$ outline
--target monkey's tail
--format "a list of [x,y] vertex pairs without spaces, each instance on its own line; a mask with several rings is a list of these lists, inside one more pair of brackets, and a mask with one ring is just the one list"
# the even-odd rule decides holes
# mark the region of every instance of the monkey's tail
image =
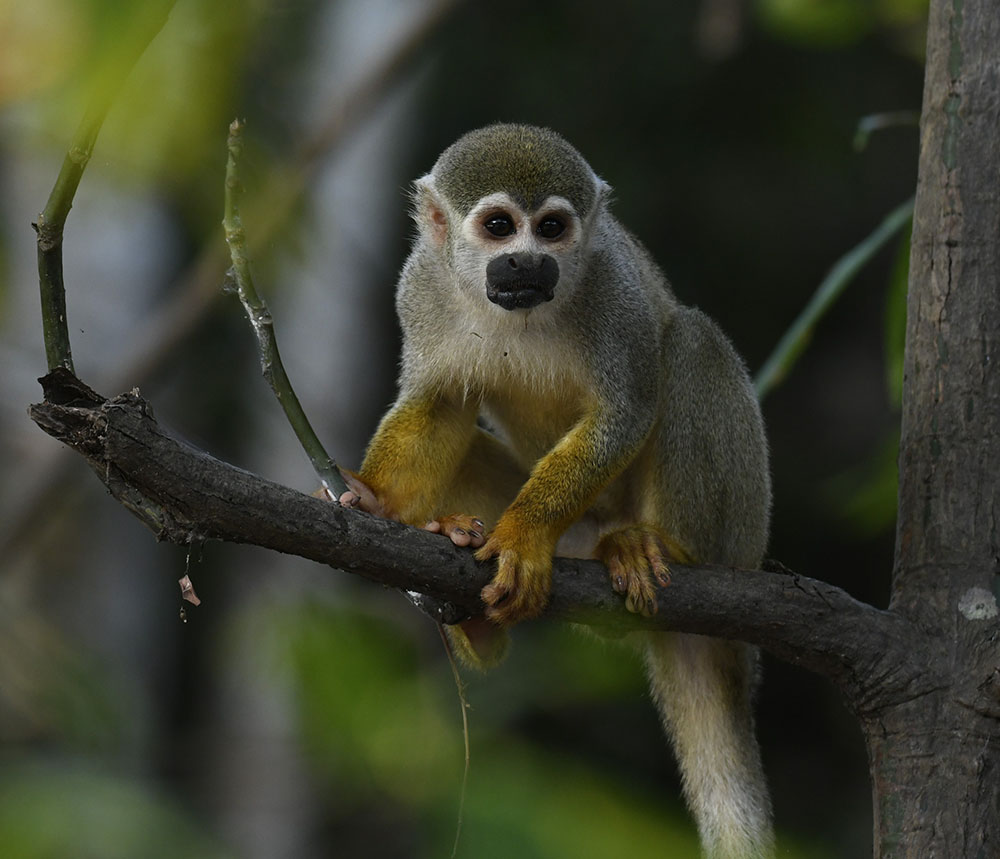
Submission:
[[445,625],[444,629],[452,652],[465,665],[480,671],[485,671],[494,667],[500,663],[506,654],[510,638],[506,630],[494,624],[481,615],[466,620],[454,625]]
[[646,655],[651,691],[678,760],[685,797],[695,819],[707,859],[772,859],[774,850],[770,802],[754,731],[752,697],[757,661],[756,649],[745,644],[680,633],[654,633],[647,636]]

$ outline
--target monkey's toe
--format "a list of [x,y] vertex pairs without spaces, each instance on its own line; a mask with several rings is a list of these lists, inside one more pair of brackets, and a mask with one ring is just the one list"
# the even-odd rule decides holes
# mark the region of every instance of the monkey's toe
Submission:
[[486,541],[484,523],[478,518],[463,514],[451,514],[430,522],[425,526],[426,530],[449,537],[454,544],[461,547],[480,548]]
[[627,610],[647,616],[653,616],[658,610],[657,586],[667,586],[670,580],[670,572],[667,560],[670,555],[666,548],[667,542],[655,527],[640,524],[624,528],[605,535],[598,544],[594,555],[608,567],[613,589],[624,596]]
[[340,494],[336,501],[342,506],[359,509],[374,515],[386,518],[393,518],[386,509],[370,486],[361,480],[357,474],[346,469],[340,469],[342,475],[348,485],[348,490]]

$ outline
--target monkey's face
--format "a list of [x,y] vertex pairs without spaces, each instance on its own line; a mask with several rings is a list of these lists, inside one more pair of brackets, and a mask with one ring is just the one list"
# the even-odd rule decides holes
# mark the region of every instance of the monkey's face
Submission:
[[452,243],[452,259],[461,283],[483,291],[487,300],[508,311],[532,308],[555,299],[557,286],[571,284],[576,269],[582,237],[582,223],[571,204],[563,197],[549,196],[536,209],[526,210],[509,195],[501,192],[480,199],[461,222]]

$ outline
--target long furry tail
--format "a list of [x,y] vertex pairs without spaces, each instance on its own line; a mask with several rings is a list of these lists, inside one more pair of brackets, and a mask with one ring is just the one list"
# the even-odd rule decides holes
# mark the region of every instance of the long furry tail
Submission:
[[679,763],[685,797],[695,819],[707,859],[772,859],[774,849],[770,802],[754,731],[751,699],[757,671],[757,649],[741,643],[679,633],[654,633],[647,636],[646,658],[651,690]]

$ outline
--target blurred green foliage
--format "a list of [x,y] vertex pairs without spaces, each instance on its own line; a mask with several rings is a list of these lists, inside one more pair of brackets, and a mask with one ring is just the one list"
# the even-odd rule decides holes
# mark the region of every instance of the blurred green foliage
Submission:
[[762,25],[779,37],[813,46],[825,48],[843,47],[888,27],[898,34],[900,44],[917,56],[923,56],[923,24],[926,18],[928,0],[755,0],[755,7]]
[[[567,855],[593,859],[626,853],[635,858],[697,855],[697,839],[681,808],[665,809],[638,785],[624,781],[621,776],[576,762],[557,748],[523,738],[516,728],[532,709],[552,712],[571,705],[612,699],[626,689],[644,698],[638,661],[625,647],[561,628],[549,629],[531,644],[531,653],[514,654],[511,675],[473,683],[465,692],[470,710],[471,766],[463,813],[458,823],[463,753],[459,695],[442,660],[419,658],[420,642],[383,618],[327,603],[309,601],[263,612],[249,621],[272,650],[272,666],[284,678],[291,676],[298,699],[304,749],[316,773],[336,795],[337,815],[350,816],[372,803],[403,803],[419,823],[422,857],[440,857],[461,825],[459,855],[499,859],[516,855],[528,859]],[[782,856],[820,859],[829,853],[784,843]],[[495,699],[514,678],[519,692],[505,707]],[[336,788],[346,781],[353,786],[349,795]],[[653,753],[666,758],[665,747]]]
[[382,793],[407,804],[431,802],[441,793],[440,770],[446,755],[459,749],[451,722],[442,711],[440,694],[427,670],[419,668],[414,643],[386,620],[310,603],[289,607],[287,615],[277,619],[271,634],[288,656],[287,668],[294,679],[298,693],[303,740],[310,760],[322,771],[336,780],[346,775],[355,787],[352,798],[359,801]]
[[[218,162],[217,114],[231,106],[254,24],[254,4],[235,0],[208,3],[178,2],[166,26],[130,72],[130,84],[119,96],[101,134],[97,165],[113,160],[118,181],[146,182],[152,174],[161,179],[187,175],[207,159]],[[131,51],[137,32],[165,6],[165,0],[41,0],[31,4],[12,3],[4,9],[0,39],[3,49],[0,106],[30,102],[38,135],[66,142],[88,103],[112,87]]]
[[192,859],[224,859],[230,855],[199,826],[195,810],[178,808],[171,800],[144,784],[91,769],[84,764],[51,766],[8,763],[0,779],[0,842],[4,856],[16,859],[163,859],[182,856]]

